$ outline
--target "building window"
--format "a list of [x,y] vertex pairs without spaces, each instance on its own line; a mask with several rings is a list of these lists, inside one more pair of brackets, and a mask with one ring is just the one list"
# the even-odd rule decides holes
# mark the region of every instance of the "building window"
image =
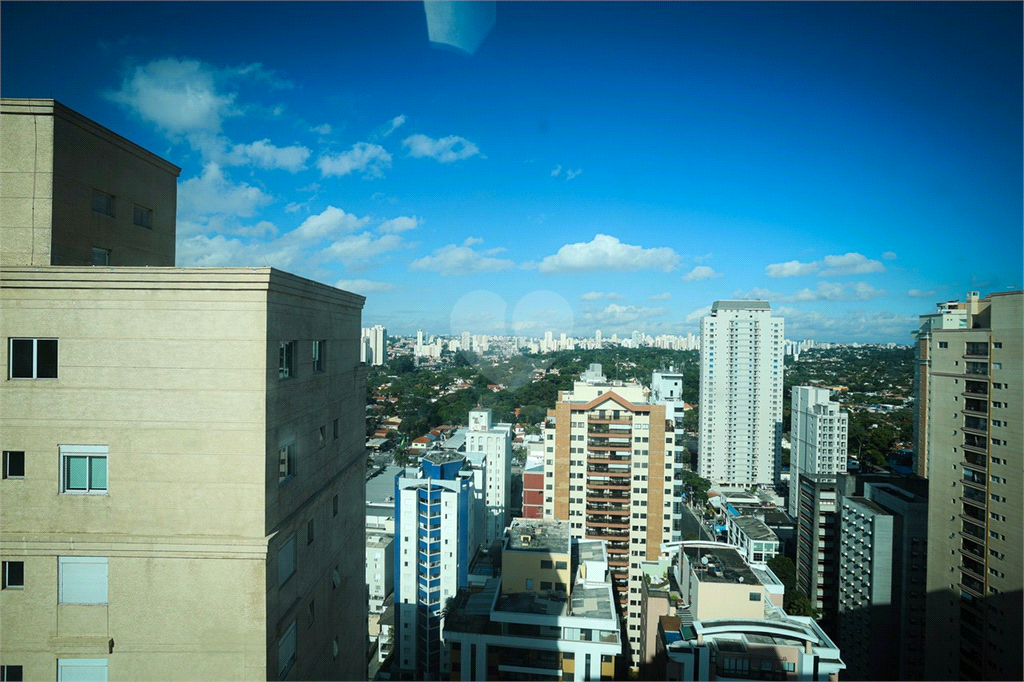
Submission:
[[106,193],[99,190],[93,189],[92,198],[92,211],[114,218],[114,196]]
[[111,250],[98,247],[92,247],[92,266],[106,266],[110,265],[110,258]]
[[942,349],[948,348],[948,342],[942,341],[938,342],[939,348],[944,348]]
[[555,568],[559,570],[563,570],[567,568],[567,562],[563,561],[556,561],[555,564]]
[[0,668],[0,682],[20,682],[24,679],[23,674],[23,666],[19,665],[2,665]]
[[326,441],[326,425],[319,427],[319,444],[322,448]]
[[60,445],[59,449],[61,461],[61,492],[67,494],[106,494],[108,490],[108,445]]
[[24,561],[2,561],[2,589],[24,589]]
[[135,204],[133,210],[133,224],[148,229],[152,229],[152,224],[153,210],[139,205]]
[[108,678],[107,673],[107,659],[58,659],[57,682],[101,681],[105,682]]
[[59,604],[106,604],[108,600],[108,559],[104,557],[58,557],[59,575]]
[[32,379],[57,378],[58,374],[58,361],[57,357],[58,343],[57,339],[44,339],[10,338],[9,343],[9,378],[28,378]]
[[339,438],[339,419],[333,419],[333,437],[335,440]]
[[309,619],[309,626],[312,626],[315,620],[315,600],[311,599],[308,607]]
[[339,495],[334,495],[332,499],[332,516],[336,517],[338,515],[339,507]]
[[314,537],[314,520],[310,519],[307,523],[307,545],[312,544]]
[[761,601],[761,593],[757,592],[750,592],[749,595],[749,601]]
[[296,623],[293,621],[282,635],[279,641],[278,659],[279,673],[279,679],[284,679],[294,664],[296,657]]
[[541,581],[540,584],[540,589],[548,591],[552,590],[552,582],[548,581]]
[[25,474],[25,455],[24,451],[3,451],[3,479],[14,478],[23,478]]
[[296,341],[280,342],[279,357],[279,378],[283,379],[295,376],[295,351]]
[[313,341],[313,372],[324,372],[324,360],[326,341],[324,340]]
[[551,569],[553,566],[553,562],[550,560],[541,560],[540,563],[540,568],[543,569]]
[[290,443],[279,448],[279,483],[282,483],[295,475],[295,443]]
[[295,536],[293,533],[281,546],[278,551],[278,570],[279,586],[283,586],[296,571],[296,549]]

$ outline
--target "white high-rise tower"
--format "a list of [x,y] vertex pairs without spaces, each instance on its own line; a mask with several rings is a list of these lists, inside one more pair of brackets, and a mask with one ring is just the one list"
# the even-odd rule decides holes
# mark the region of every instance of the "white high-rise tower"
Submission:
[[847,467],[848,414],[839,410],[839,404],[830,400],[830,389],[808,386],[797,386],[792,389],[791,411],[792,419],[791,431],[790,486],[789,513],[796,518],[798,511],[800,475],[846,473]]
[[772,317],[769,303],[764,301],[716,301],[701,323],[701,354],[699,475],[718,485],[745,487],[752,485],[773,484],[779,480],[783,401],[783,319]]

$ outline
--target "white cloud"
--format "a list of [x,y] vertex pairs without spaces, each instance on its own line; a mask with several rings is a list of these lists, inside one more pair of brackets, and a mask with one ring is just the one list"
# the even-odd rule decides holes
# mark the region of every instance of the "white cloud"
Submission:
[[807,288],[801,289],[791,294],[786,294],[756,287],[745,293],[738,291],[734,293],[734,297],[745,300],[765,300],[778,303],[825,301],[866,300],[887,295],[885,290],[878,289],[864,282],[850,282],[843,284],[832,282],[820,281],[815,289]]
[[678,264],[680,257],[675,251],[668,247],[646,248],[625,244],[615,237],[598,233],[591,242],[569,244],[562,246],[556,254],[545,257],[540,263],[529,265],[546,274],[600,270],[605,271],[633,271],[647,269],[669,271]]
[[402,145],[409,149],[409,155],[416,158],[421,158],[425,157],[432,158],[442,163],[448,163],[468,158],[480,154],[480,151],[476,144],[464,138],[454,135],[436,139],[421,134],[417,134],[404,139]]
[[588,321],[605,326],[634,323],[639,320],[660,316],[666,312],[665,308],[655,308],[639,306],[627,306],[611,303],[599,312],[588,313],[584,316]]
[[672,295],[670,292],[666,292],[659,294],[648,297],[648,300],[653,301],[669,300]]
[[332,131],[332,127],[328,124],[325,123],[318,126],[312,127],[310,130],[317,133],[321,135],[329,135]]
[[[474,274],[485,272],[493,272],[509,269],[515,266],[515,261],[490,257],[474,250],[468,245],[459,246],[451,244],[434,251],[433,255],[424,257],[414,261],[409,266],[411,270],[418,270],[435,271],[442,275],[451,276]],[[480,241],[473,241],[474,245]]]
[[218,164],[210,162],[205,165],[201,176],[190,178],[180,183],[178,195],[178,216],[187,219],[220,214],[229,214],[240,217],[251,217],[257,209],[272,202],[273,198],[258,188],[244,183],[233,183],[226,177]]
[[377,229],[383,233],[398,233],[408,231],[416,228],[421,223],[420,219],[414,216],[400,216],[384,222],[379,225]]
[[702,262],[711,258],[714,252],[710,252],[702,256],[694,256],[693,258],[694,262],[698,263],[702,263]]
[[712,267],[700,265],[694,267],[692,271],[682,277],[683,281],[697,281],[721,277],[723,275],[715,271]]
[[834,316],[818,311],[806,311],[786,306],[778,307],[776,314],[786,319],[786,337],[791,338],[812,338],[822,341],[859,342],[877,342],[883,338],[898,339],[900,343],[906,343],[908,332],[918,326],[917,316],[903,315],[886,311],[848,311]]
[[897,259],[897,253],[890,251],[886,251],[881,255],[882,259],[887,260],[893,260]]
[[323,176],[344,176],[355,172],[362,173],[364,177],[383,178],[383,171],[391,166],[392,157],[384,148],[378,145],[364,142],[358,142],[349,150],[337,155],[325,154],[317,160],[317,166]]
[[471,236],[466,238],[462,245],[467,247],[483,243],[484,240],[481,238]]
[[363,279],[343,279],[336,282],[334,286],[340,289],[361,294],[373,293],[398,290],[400,288],[393,284],[385,282],[374,281]]
[[559,176],[562,170],[562,166],[561,165],[557,165],[550,173],[551,177],[555,177]]
[[688,324],[699,320],[711,312],[711,306],[709,305],[692,311],[686,316],[685,320]]
[[929,290],[911,289],[907,291],[907,296],[914,298],[927,298],[936,296],[937,292],[934,290]]
[[399,235],[388,234],[377,237],[368,232],[359,234],[346,236],[334,242],[323,250],[320,255],[325,261],[336,260],[352,270],[361,270],[375,265],[382,255],[408,246]]
[[406,122],[406,117],[403,115],[399,115],[388,122],[386,131],[381,133],[381,137],[387,137],[400,127]]
[[198,61],[167,58],[139,66],[123,79],[120,91],[104,93],[108,99],[123,106],[145,120],[172,134],[211,133],[218,132],[225,117],[239,113],[234,104],[235,94],[219,92],[216,81],[220,75],[215,69]]
[[573,179],[583,173],[582,169],[578,169],[574,171],[572,170],[566,170],[566,180],[568,181]]
[[333,206],[329,206],[319,214],[308,217],[301,225],[290,233],[292,237],[304,240],[318,240],[330,238],[339,234],[351,232],[360,228],[368,222],[368,218],[359,218]]
[[607,292],[609,293],[592,291],[586,293],[581,296],[581,299],[585,301],[592,301],[604,298],[608,300],[625,300],[626,297],[616,292]]
[[879,261],[871,260],[859,253],[852,252],[840,256],[832,255],[824,257],[823,261],[825,268],[819,274],[823,276],[836,276],[885,272],[885,266]]
[[779,278],[808,275],[817,272],[819,265],[816,263],[802,263],[796,260],[788,262],[768,265],[765,269],[765,274],[770,277]]
[[248,144],[236,144],[221,162],[226,165],[244,165],[251,164],[264,169],[273,169],[278,168],[287,170],[293,173],[305,169],[305,163],[311,153],[309,149],[303,146],[278,147],[272,144],[268,138]]
[[821,276],[839,276],[885,272],[885,266],[879,261],[869,259],[861,253],[850,252],[842,255],[826,255],[822,260],[806,263],[795,260],[766,266],[765,272],[769,277],[778,278],[809,275],[816,273]]

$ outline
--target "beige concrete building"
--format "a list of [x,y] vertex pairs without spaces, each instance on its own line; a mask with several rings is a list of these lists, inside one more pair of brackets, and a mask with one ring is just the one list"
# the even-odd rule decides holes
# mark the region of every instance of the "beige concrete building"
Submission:
[[648,402],[649,391],[636,383],[608,382],[601,374],[600,365],[592,365],[572,390],[562,392],[554,409],[549,411],[545,432],[545,462],[544,519],[568,520],[573,537],[605,541],[619,608],[625,617],[631,666],[638,667],[641,659],[641,585],[644,580],[643,562],[658,560],[663,542],[676,540],[673,521],[673,500],[679,496],[674,477],[676,469],[673,420],[666,419],[666,406]]
[[928,481],[929,485],[927,615],[928,668],[924,679],[1019,679],[1023,675],[1020,636],[1024,575],[1021,570],[1024,486],[1022,478],[1024,379],[1024,291],[994,293],[983,299],[975,291],[967,295],[965,324],[929,330],[926,392],[917,398],[926,404]]
[[[0,401],[3,478],[0,482],[0,548],[4,577],[0,600],[0,665],[29,679],[192,680],[359,679],[366,675],[366,595],[364,581],[364,373],[358,357],[362,297],[268,268],[158,268],[173,261],[174,167],[53,102],[30,103],[37,115],[15,112],[3,101],[3,268],[0,272],[0,326],[6,375]],[[26,134],[43,142],[48,117],[52,119],[53,205],[85,199],[85,207],[53,209],[53,219],[26,227],[6,217],[28,214],[23,196],[11,196],[25,170]],[[108,234],[112,266],[123,249],[126,262],[146,261],[154,267],[77,267],[98,234]],[[60,180],[56,168],[96,145],[97,182]],[[115,225],[93,230],[88,188],[100,185],[114,197]],[[133,224],[131,209],[143,202],[153,210],[151,228]],[[45,215],[44,173],[38,172],[32,206]],[[117,174],[154,176],[117,183]],[[120,220],[121,199],[128,201],[128,220]],[[55,190],[63,183],[79,188],[63,195]],[[89,168],[65,175],[86,179]],[[149,234],[166,228],[169,240]]]
[[0,265],[57,265],[174,266],[175,258],[176,182],[181,169],[54,100],[4,98],[0,103],[0,223],[3,227],[3,247],[0,251]]

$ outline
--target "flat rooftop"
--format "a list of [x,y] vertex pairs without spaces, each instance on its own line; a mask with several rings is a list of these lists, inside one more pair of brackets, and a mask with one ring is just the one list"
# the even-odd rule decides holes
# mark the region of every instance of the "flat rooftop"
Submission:
[[[698,547],[682,547],[700,582],[737,584],[744,583],[754,585],[761,583],[746,562],[736,550],[723,547],[706,548]],[[703,558],[707,558],[707,564],[703,563]]]
[[495,612],[544,615],[559,617],[567,616],[614,621],[617,618],[612,593],[612,586],[608,583],[592,585],[578,583],[573,586],[571,596],[567,598],[550,597],[531,592],[500,594],[495,604]]
[[366,548],[386,548],[394,539],[393,535],[371,530],[367,530],[366,535]]
[[388,466],[380,473],[374,475],[366,481],[366,503],[377,505],[389,505],[394,506],[395,476],[405,468],[394,466]]
[[566,554],[571,554],[569,526],[568,521],[563,521],[515,519],[509,527],[507,541],[504,549],[524,551],[551,552]]
[[732,518],[732,522],[746,534],[751,540],[760,541],[778,541],[777,535],[764,522],[757,518],[752,516],[740,516]]
[[457,460],[461,460],[465,459],[465,455],[461,453],[448,450],[434,450],[423,456],[423,458],[432,463],[438,465],[446,464]]

